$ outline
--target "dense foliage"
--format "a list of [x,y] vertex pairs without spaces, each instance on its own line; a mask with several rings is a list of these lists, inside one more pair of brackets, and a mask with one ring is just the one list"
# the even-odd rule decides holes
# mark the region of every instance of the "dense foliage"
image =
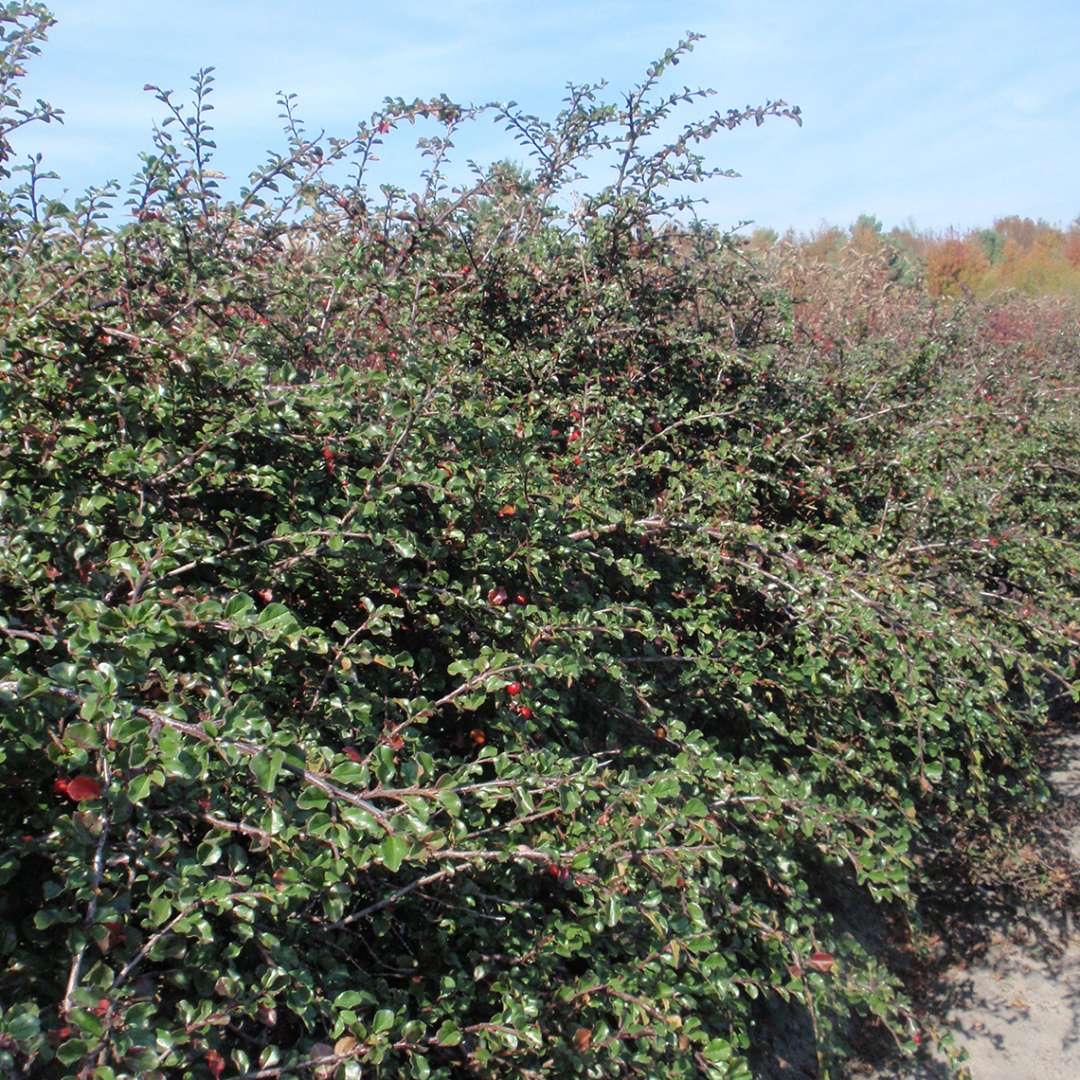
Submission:
[[[1028,740],[1049,695],[1068,694],[1080,587],[1076,312],[1065,313],[1056,332],[1003,343],[993,332],[1000,308],[938,305],[872,266],[850,285],[851,304],[806,306],[747,262],[738,244],[688,217],[682,185],[709,172],[695,148],[722,128],[796,112],[778,101],[677,126],[672,113],[702,96],[658,86],[690,42],[666,54],[617,105],[580,85],[551,124],[510,107],[391,101],[347,139],[314,141],[283,97],[288,147],[226,200],[210,167],[209,71],[197,76],[190,108],[154,87],[166,116],[129,192],[130,224],[101,217],[118,193],[108,186],[67,207],[49,197],[36,160],[10,178],[0,209],[0,779],[0,1070],[43,1076],[748,1076],[765,1003],[780,997],[808,1014],[825,1069],[852,1015],[874,1016],[909,1050],[920,1031],[895,978],[836,915],[837,898],[858,892],[894,912],[912,902],[920,851],[1034,782]],[[498,164],[455,189],[442,178],[457,127],[492,114],[522,143],[531,171]],[[0,133],[50,108],[17,111],[20,67],[50,21],[39,7],[6,7]],[[412,124],[427,125],[425,177],[414,196],[371,179],[381,141]],[[589,194],[581,172],[612,161],[612,183]]]

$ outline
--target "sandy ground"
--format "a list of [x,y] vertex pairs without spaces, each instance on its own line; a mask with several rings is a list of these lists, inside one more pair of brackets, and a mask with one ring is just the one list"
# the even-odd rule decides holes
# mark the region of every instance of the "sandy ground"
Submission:
[[[948,1006],[942,1018],[941,1030],[952,1031],[956,1044],[969,1052],[967,1066],[974,1080],[1080,1080],[1080,928],[1075,911],[1053,919],[1032,915],[992,929],[986,952],[973,962],[947,971],[941,989]],[[1080,732],[1075,730],[1055,740],[1048,780],[1062,799],[1080,805]],[[1065,840],[1073,857],[1080,860],[1080,826],[1072,826]],[[935,1075],[932,1067],[921,1070],[924,1076]]]
[[[1080,1080],[1080,911],[1066,911],[1053,916],[988,907],[971,917],[972,945],[970,957],[953,955],[933,987],[933,1012],[939,1034],[951,1033],[955,1046],[966,1051],[970,1080]],[[1064,819],[1073,823],[1055,834],[1055,847],[1080,861],[1080,745],[1080,728],[1075,725],[1049,742],[1047,758],[1047,776]],[[923,1061],[899,1063],[877,1071],[853,1069],[851,1077],[872,1075],[873,1080],[940,1080],[950,1075],[941,1051]]]
[[[1050,916],[1016,905],[1003,893],[961,884],[955,893],[935,897],[928,921],[940,929],[938,957],[927,971],[909,967],[913,957],[897,950],[895,936],[873,907],[859,902],[850,912],[838,911],[843,921],[857,927],[866,947],[892,953],[899,968],[909,968],[915,1004],[929,1029],[952,1038],[954,1050],[967,1051],[966,1069],[971,1080],[1080,1080],[1080,908],[1074,906]],[[1057,867],[1064,897],[1080,863],[1080,716],[1065,721],[1043,745],[1041,759],[1054,796],[1028,834],[1036,867]],[[765,1028],[768,1034],[753,1065],[756,1080],[818,1080],[811,1030],[801,1012],[775,1002],[769,1003]],[[959,1074],[948,1065],[949,1055],[929,1038],[919,1061],[891,1057],[880,1035],[852,1033],[852,1041],[863,1049],[838,1076],[846,1080],[946,1080]]]

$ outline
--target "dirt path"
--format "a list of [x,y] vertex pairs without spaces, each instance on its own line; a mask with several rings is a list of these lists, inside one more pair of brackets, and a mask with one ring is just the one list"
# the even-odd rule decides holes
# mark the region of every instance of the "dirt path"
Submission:
[[[1080,928],[1076,914],[1067,911],[1053,920],[1030,913],[992,928],[985,952],[970,963],[947,971],[941,987],[947,1006],[941,1030],[952,1031],[957,1045],[969,1051],[968,1067],[974,1080],[1080,1080]],[[1080,731],[1074,730],[1053,740],[1048,777],[1057,797],[1080,808]],[[1080,826],[1073,824],[1063,839],[1075,860],[1080,860]]]
[[[1015,865],[996,866],[989,878],[1000,887],[981,888],[966,879],[970,864],[954,878],[939,873],[943,891],[928,897],[924,920],[928,945],[937,960],[919,959],[896,945],[895,934],[860,897],[849,911],[839,909],[840,919],[858,930],[866,947],[892,953],[896,968],[907,971],[910,996],[929,1033],[951,1037],[954,1050],[965,1050],[969,1080],[1080,1080],[1080,905],[1080,720],[1075,712],[1072,719],[1061,718],[1040,748],[1040,763],[1052,795],[1036,819],[1022,814],[1015,824],[1006,822],[1018,847]],[[817,1080],[813,1033],[800,1011],[773,1000],[768,1006],[766,1032],[753,1067],[757,1080]],[[949,1067],[949,1054],[930,1038],[919,1061],[901,1059],[874,1028],[851,1035],[858,1050],[839,1075],[844,1080],[946,1080],[958,1074]],[[1017,901],[1021,894],[1056,899],[1041,910]]]
[[[948,960],[934,982],[927,1011],[937,1017],[938,1034],[951,1033],[956,1047],[966,1051],[971,1080],[1080,1080],[1080,912],[1066,910],[1054,916],[997,905],[991,900],[977,911],[957,912],[958,939],[967,945],[949,944]],[[1080,865],[1080,727],[1075,723],[1050,740],[1046,748],[1046,775],[1053,792],[1052,808],[1047,814],[1046,851],[1064,865],[1066,852]],[[875,1080],[939,1080],[950,1075],[942,1052],[937,1052],[928,1061],[899,1063],[872,1073]],[[868,1075],[856,1068],[851,1077]]]

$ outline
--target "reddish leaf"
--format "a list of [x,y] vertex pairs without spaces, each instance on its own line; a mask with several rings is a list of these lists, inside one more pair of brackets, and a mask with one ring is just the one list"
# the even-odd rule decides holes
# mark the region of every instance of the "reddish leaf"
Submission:
[[73,800],[79,802],[93,800],[99,798],[101,794],[101,785],[95,777],[82,775],[74,778],[67,782],[65,793]]
[[832,968],[835,962],[835,958],[832,954],[825,952],[814,952],[809,958],[806,965],[813,970],[823,973],[829,972]]
[[220,1077],[225,1069],[225,1062],[222,1056],[217,1050],[212,1049],[206,1052],[205,1059],[209,1070],[215,1079]]
[[126,943],[126,932],[123,924],[116,921],[111,921],[104,924],[106,933],[96,939],[99,949],[106,954],[116,947]]

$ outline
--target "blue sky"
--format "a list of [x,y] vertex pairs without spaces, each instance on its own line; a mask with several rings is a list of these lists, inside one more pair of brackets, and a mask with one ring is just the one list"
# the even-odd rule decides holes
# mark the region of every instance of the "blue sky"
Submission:
[[[613,91],[630,85],[649,62],[690,29],[708,35],[675,72],[670,85],[708,86],[719,92],[711,107],[740,106],[778,97],[803,108],[804,127],[783,120],[716,136],[708,160],[743,176],[707,184],[707,218],[726,226],[748,218],[760,225],[809,231],[823,222],[848,224],[861,212],[875,213],[887,226],[909,223],[935,229],[981,225],[1010,212],[1065,224],[1080,214],[1080,0],[769,0],[616,2],[612,0],[398,0],[394,2],[195,0],[167,4],[137,0],[53,0],[58,23],[27,81],[26,94],[45,97],[66,111],[65,126],[29,130],[16,144],[23,153],[39,149],[73,192],[109,178],[129,179],[162,108],[142,87],[148,81],[182,92],[199,66],[215,65],[216,168],[238,178],[282,145],[275,96],[279,89],[299,94],[299,112],[310,128],[346,136],[388,96],[421,97],[444,92],[457,101],[515,100],[539,115],[554,114],[567,81],[608,80]],[[490,124],[472,135],[462,152],[484,161],[521,155],[505,133]],[[402,145],[387,150],[387,179],[402,182],[409,158]],[[405,144],[414,137],[407,128],[394,137]]]

